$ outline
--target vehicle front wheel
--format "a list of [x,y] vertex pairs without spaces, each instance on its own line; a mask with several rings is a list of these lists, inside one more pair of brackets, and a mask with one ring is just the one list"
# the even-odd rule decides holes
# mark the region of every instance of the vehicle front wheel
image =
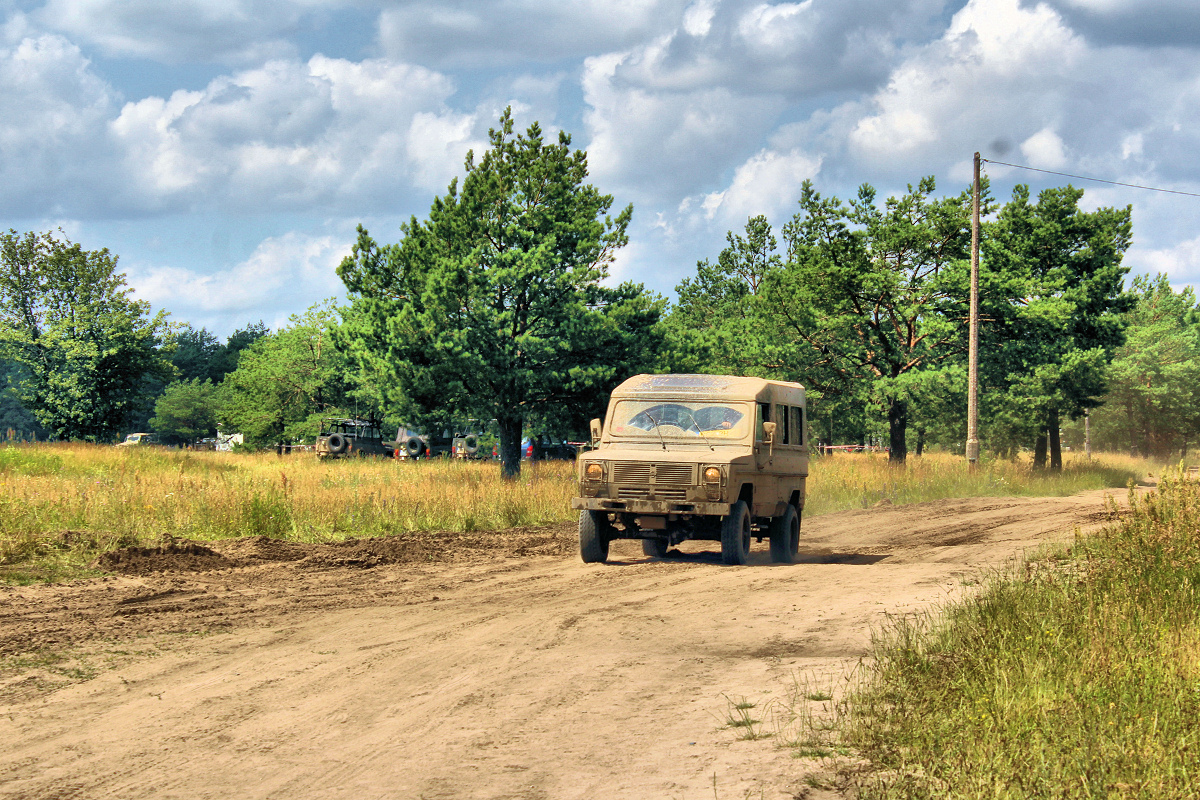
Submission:
[[731,506],[730,512],[722,521],[721,531],[722,559],[725,564],[732,565],[743,565],[747,563],[749,554],[751,534],[751,521],[749,508],[744,501],[739,500]]
[[612,531],[612,527],[606,512],[581,510],[579,520],[579,534],[581,559],[586,563],[602,563],[607,560]]
[[770,529],[770,549],[772,561],[779,563],[792,563],[798,550],[799,528],[799,517],[794,507],[788,504],[784,514],[772,519]]
[[664,558],[668,551],[668,541],[665,539],[653,538],[655,539],[642,539],[642,547],[644,555],[657,558]]

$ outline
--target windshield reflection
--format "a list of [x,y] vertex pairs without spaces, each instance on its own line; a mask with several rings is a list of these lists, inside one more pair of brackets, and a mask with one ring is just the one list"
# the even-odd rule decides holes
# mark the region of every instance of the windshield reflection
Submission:
[[739,439],[748,433],[748,417],[746,404],[713,402],[669,402],[624,400],[617,403],[613,411],[611,430],[613,435],[625,438],[681,438],[694,437]]

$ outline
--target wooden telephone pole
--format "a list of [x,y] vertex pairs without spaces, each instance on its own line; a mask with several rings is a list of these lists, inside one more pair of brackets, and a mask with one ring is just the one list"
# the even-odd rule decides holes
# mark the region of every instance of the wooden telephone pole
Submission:
[[978,421],[978,344],[979,322],[979,245],[980,223],[980,155],[977,151],[974,155],[974,173],[972,203],[972,229],[970,271],[969,351],[968,378],[968,422],[966,452],[967,459],[972,470],[976,468],[979,456]]

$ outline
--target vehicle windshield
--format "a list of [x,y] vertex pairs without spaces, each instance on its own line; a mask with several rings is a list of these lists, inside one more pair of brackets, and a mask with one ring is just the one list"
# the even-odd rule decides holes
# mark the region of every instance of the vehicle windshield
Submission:
[[673,402],[633,400],[617,401],[612,414],[611,434],[624,438],[643,438],[656,441],[660,438],[696,438],[741,439],[749,433],[748,404],[709,401]]

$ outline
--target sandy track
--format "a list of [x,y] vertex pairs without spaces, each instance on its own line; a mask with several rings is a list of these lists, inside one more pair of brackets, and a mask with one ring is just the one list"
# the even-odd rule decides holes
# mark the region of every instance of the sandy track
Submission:
[[800,564],[768,565],[765,542],[756,546],[751,567],[724,567],[704,544],[662,561],[645,560],[635,542],[614,546],[613,564],[586,566],[577,560],[569,527],[520,532],[509,544],[527,554],[514,558],[484,551],[447,563],[389,563],[377,544],[321,549],[250,540],[180,557],[180,565],[205,571],[125,575],[66,586],[0,588],[0,794],[0,798],[766,798],[833,796],[804,784],[813,765],[766,741],[741,741],[724,725],[729,697],[765,701],[785,696],[794,674],[831,686],[861,658],[882,615],[917,612],[965,590],[977,574],[1037,545],[1104,521],[1102,492],[1062,498],[947,501],[835,514],[804,521]]

